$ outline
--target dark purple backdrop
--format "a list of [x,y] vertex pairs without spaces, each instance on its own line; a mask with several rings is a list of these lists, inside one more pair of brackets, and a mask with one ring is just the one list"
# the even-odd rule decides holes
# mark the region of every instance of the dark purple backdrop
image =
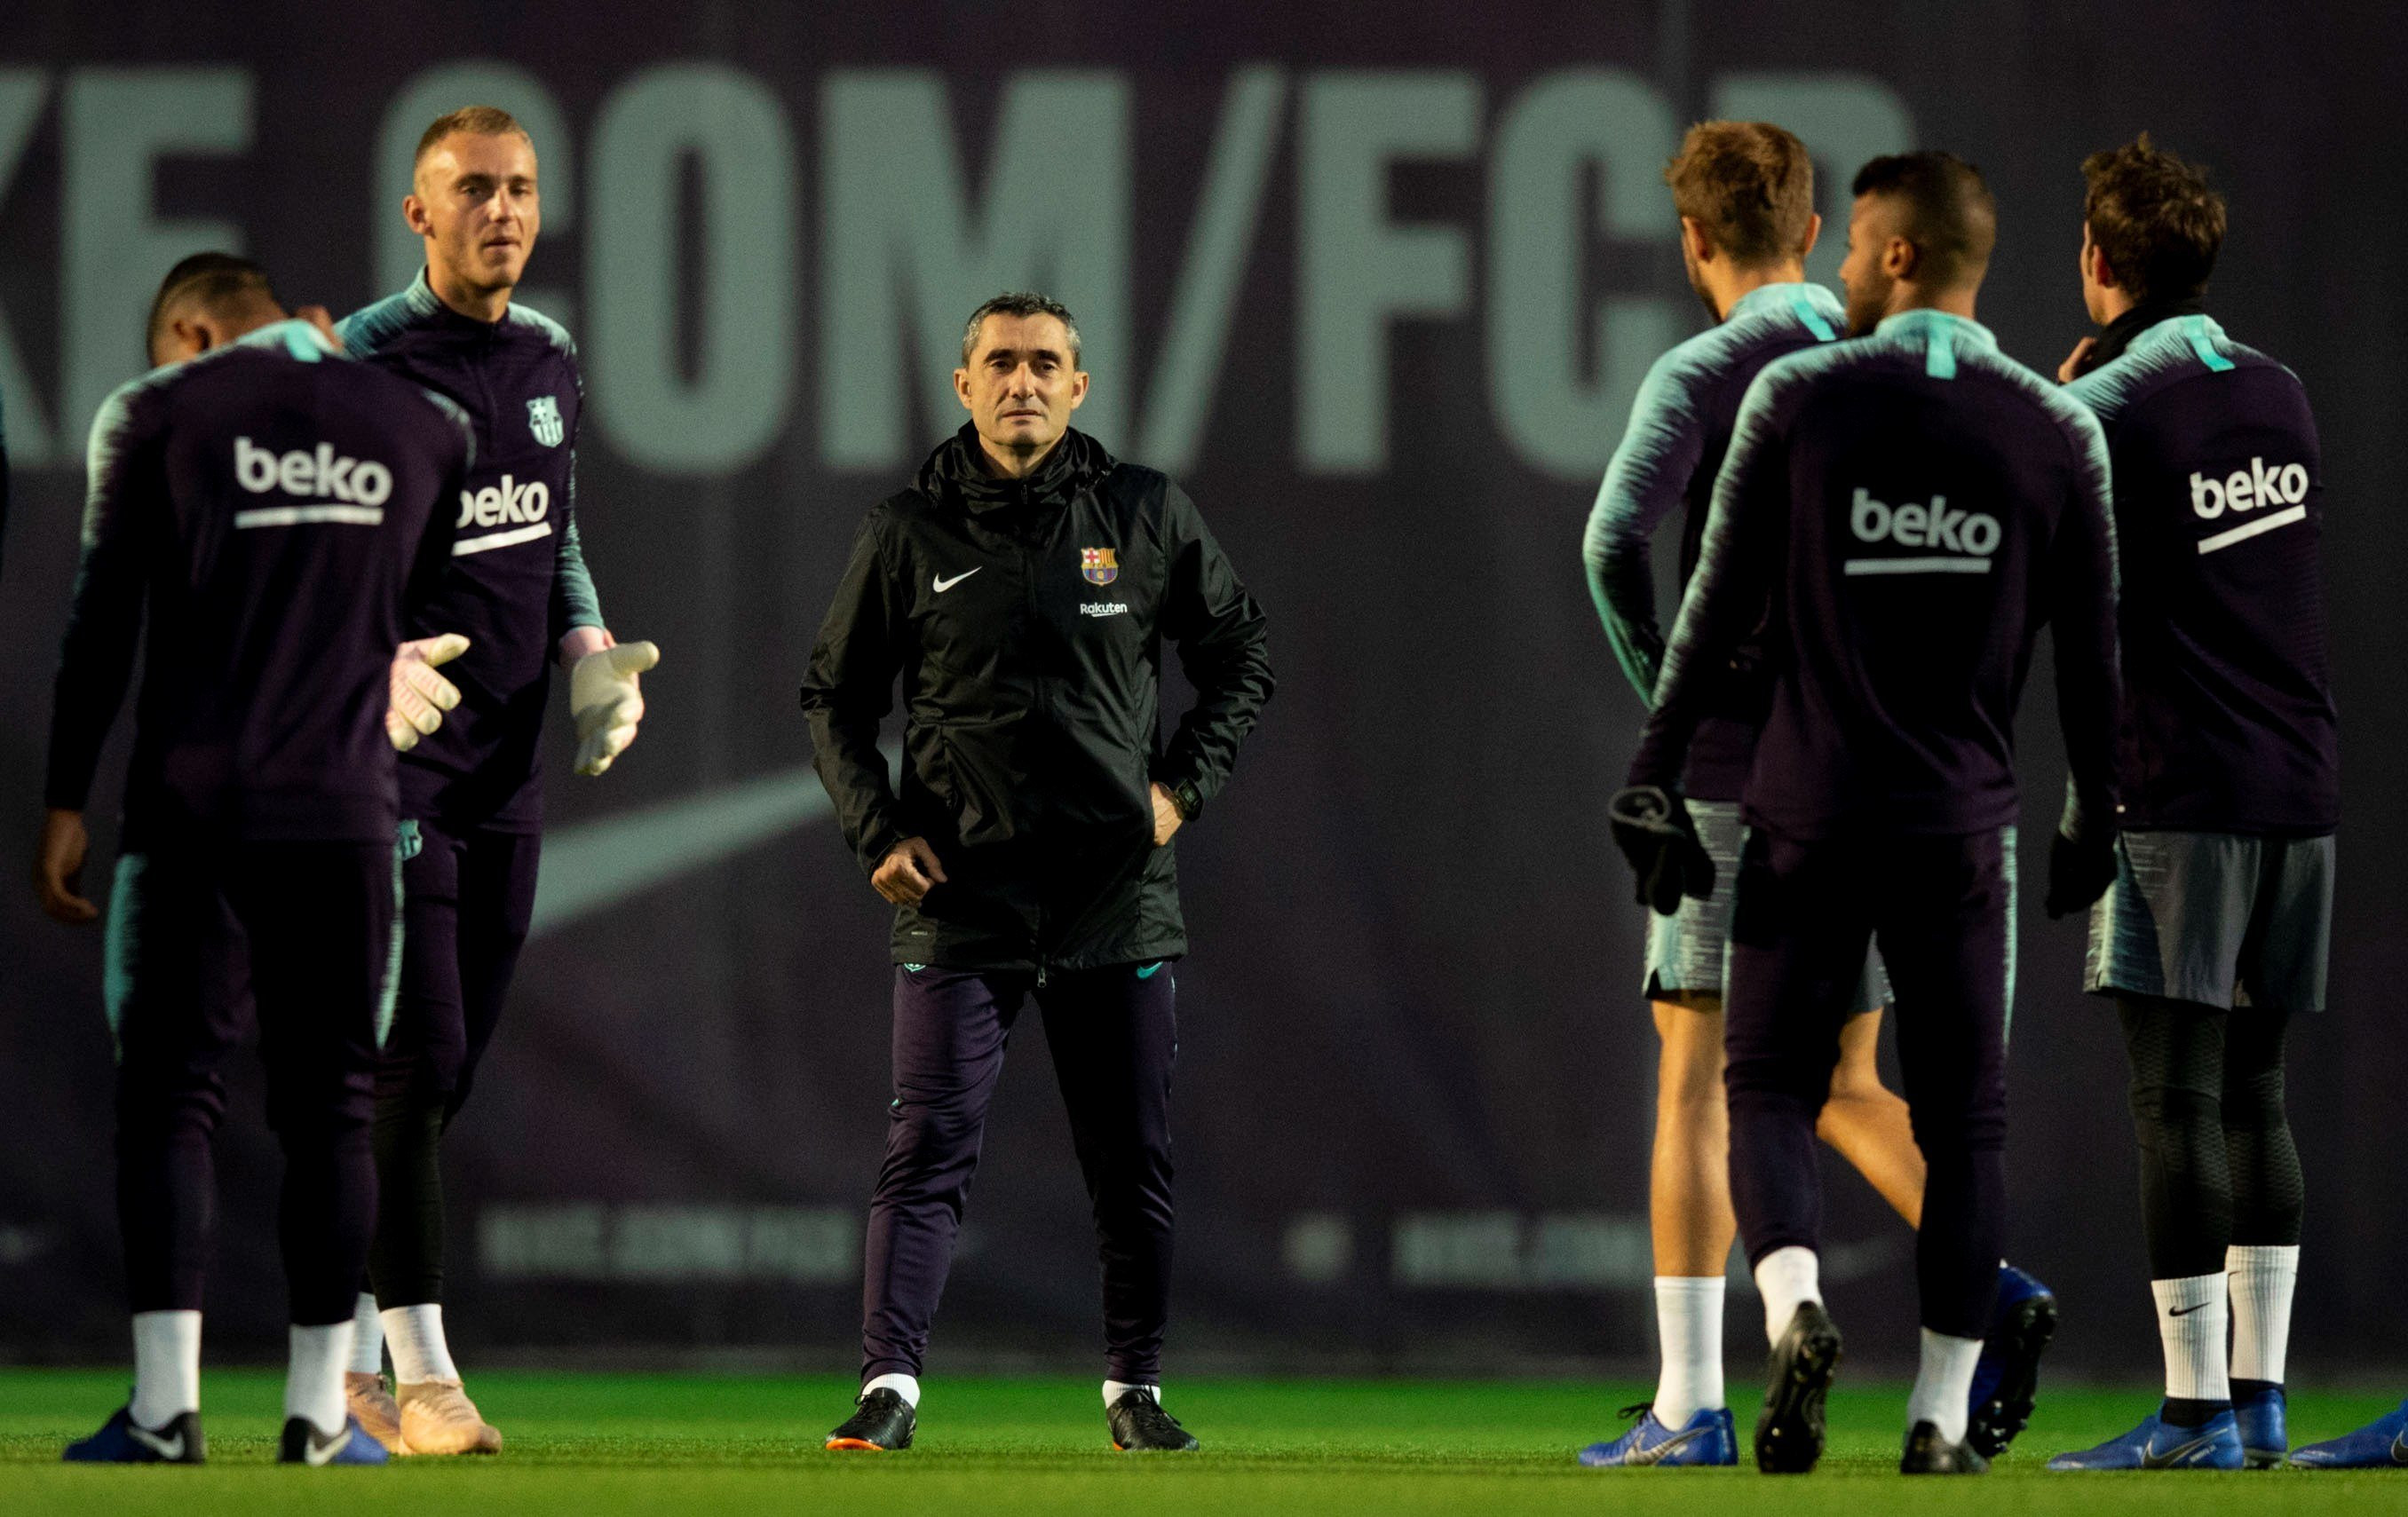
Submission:
[[[99,394],[137,368],[140,308],[175,255],[235,239],[338,314],[381,293],[408,257],[385,163],[438,109],[492,97],[537,128],[549,214],[527,296],[578,332],[591,391],[580,495],[586,550],[615,630],[663,645],[642,741],[603,781],[555,778],[545,924],[452,1157],[456,1338],[467,1357],[731,1349],[851,1362],[860,1225],[885,1105],[884,916],[822,814],[795,682],[856,519],[953,421],[931,402],[960,313],[997,286],[1041,281],[1082,313],[1106,440],[1182,474],[1271,616],[1281,691],[1226,795],[1181,844],[1197,952],[1182,966],[1181,1258],[1173,1366],[1519,1366],[1651,1352],[1644,1198],[1654,1047],[1637,988],[1640,922],[1599,819],[1638,717],[1581,584],[1579,530],[1636,374],[1695,323],[1656,170],[1681,123],[1715,110],[1792,121],[1842,180],[1872,150],[1950,146],[1989,172],[2003,228],[1982,313],[2014,354],[2049,369],[2085,328],[2074,279],[2082,154],[2145,129],[2215,169],[2234,213],[2213,307],[2234,334],[2296,366],[2322,418],[2349,812],[2330,1013],[2298,1038],[2292,1087],[2311,1190],[2298,1373],[2396,1365],[2408,1338],[2393,1299],[2408,1230],[2391,1181],[2408,1057],[2394,1036],[2404,889],[2381,843],[2405,823],[2399,784],[2403,331],[2394,113],[2408,21],[2355,5],[1723,3],[1175,7],[494,3],[444,8],[446,34],[384,7],[47,4],[13,18],[0,53],[0,371],[19,495],[0,592],[0,788],[21,860],[36,830],[50,672],[74,560],[81,436]],[[21,886],[0,900],[0,1360],[122,1353],[98,937],[47,923]],[[2105,1372],[2152,1364],[2119,1046],[2109,1013],[2077,995],[2079,928],[2041,920],[2028,900],[2013,1072],[2014,1251],[2066,1295],[2065,1359]],[[935,1365],[1016,1355],[1083,1365],[1097,1342],[1085,1206],[1044,1061],[1024,1046],[1005,1083]],[[275,1159],[251,1098],[226,1132],[212,1345],[264,1351],[282,1320],[268,1217]],[[1913,1280],[1904,1233],[1852,1177],[1833,1173],[1832,1296],[1865,1357],[1908,1355]],[[2045,836],[2059,779],[2045,698],[2027,723],[2028,837]]]

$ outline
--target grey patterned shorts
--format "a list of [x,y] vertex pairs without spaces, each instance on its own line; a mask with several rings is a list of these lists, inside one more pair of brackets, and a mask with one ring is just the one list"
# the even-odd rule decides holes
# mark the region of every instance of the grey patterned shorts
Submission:
[[2296,1013],[2321,1010],[2325,1006],[2335,860],[2334,837],[2292,837],[2183,831],[2125,832],[2118,840],[2118,879],[2091,910],[2085,988],[2093,992],[2121,991],[2220,1008],[2258,1006]]
[[[1643,994],[1651,1000],[1669,1000],[1701,995],[1722,995],[1726,977],[1732,883],[1738,875],[1740,853],[1746,831],[1738,803],[1691,800],[1687,807],[1716,872],[1713,894],[1704,901],[1684,897],[1676,915],[1668,918],[1650,911]],[[1863,1014],[1887,1005],[1892,994],[1877,950],[1870,951],[1851,1014]]]

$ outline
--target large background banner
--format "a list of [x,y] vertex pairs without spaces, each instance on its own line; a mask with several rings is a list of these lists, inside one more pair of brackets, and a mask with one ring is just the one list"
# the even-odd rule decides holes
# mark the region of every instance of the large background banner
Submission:
[[[602,780],[570,778],[557,736],[539,924],[494,1055],[451,1145],[454,1336],[474,1362],[681,1353],[839,1366],[853,1358],[861,1221],[886,1120],[886,918],[827,819],[796,704],[797,678],[856,522],[960,418],[947,386],[963,315],[1001,288],[1042,286],[1079,314],[1095,387],[1080,420],[1115,450],[1182,478],[1270,615],[1280,691],[1225,796],[1179,841],[1195,946],[1180,980],[1178,1367],[1526,1367],[1653,1354],[1645,1204],[1655,1047],[1640,989],[1641,917],[1601,821],[1641,716],[1596,625],[1578,564],[1581,526],[1640,375],[1702,318],[1683,279],[1661,169],[1687,122],[1713,113],[1785,122],[1816,151],[1828,224],[1812,273],[1833,276],[1856,165],[1910,145],[1954,148],[1988,172],[2003,226],[1981,313],[2012,353],[2050,371],[2086,328],[2076,279],[2082,156],[2143,131],[2212,166],[2233,206],[2213,309],[2302,375],[2325,429],[2330,588],[2349,794],[2330,1011],[2298,1029],[2290,1081],[2311,1190],[2297,1356],[2302,1377],[2401,1362],[2408,1217],[2396,1179],[2408,1068],[2400,669],[2408,665],[2400,82],[2408,13],[2374,5],[1712,3],[1172,7],[509,3],[423,7],[34,3],[0,37],[0,387],[18,491],[0,598],[0,879],[22,881],[37,820],[50,672],[75,558],[83,435],[100,397],[140,367],[143,308],[173,259],[212,246],[262,257],[288,296],[347,310],[402,285],[419,258],[397,208],[424,122],[472,101],[515,110],[540,150],[545,222],[524,297],[578,336],[588,379],[579,508],[610,625],[663,646],[642,741]],[[2103,1373],[2153,1365],[2120,1040],[2109,1007],[2079,995],[2080,926],[2041,918],[2036,886],[2062,774],[2042,654],[2024,721],[2026,888],[2013,1061],[2013,1252],[2065,1295],[2064,1360]],[[0,893],[0,1361],[122,1353],[99,935],[50,924],[19,883]],[[1099,1337],[1087,1209],[1032,1017],[998,1102],[934,1363],[1091,1362]],[[233,1354],[281,1343],[271,1147],[248,1067],[225,1134],[211,1341]],[[1911,1237],[1836,1164],[1827,1279],[1860,1359],[1912,1355]]]

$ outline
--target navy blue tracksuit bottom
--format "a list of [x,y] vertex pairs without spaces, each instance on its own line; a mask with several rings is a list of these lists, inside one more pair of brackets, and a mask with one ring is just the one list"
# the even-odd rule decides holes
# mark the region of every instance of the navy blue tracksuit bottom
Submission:
[[1108,1378],[1136,1383],[1156,1381],[1167,1315],[1173,1227],[1169,1095],[1177,1048],[1172,966],[1157,962],[1050,973],[1041,984],[1031,972],[983,972],[897,966],[893,998],[894,1093],[885,1154],[870,1209],[865,1251],[864,1375],[919,1374],[981,1149],[983,1123],[1021,1005],[1034,993],[1093,1208],[1101,1276]]
[[222,1064],[254,1028],[266,1075],[267,1118],[285,1156],[279,1226],[294,1324],[318,1326],[350,1320],[368,1248],[378,1195],[368,1131],[396,903],[392,843],[222,842],[164,848],[121,859],[109,925],[112,1016],[119,1047],[117,1187],[132,1310],[200,1309],[216,1204],[213,1143],[226,1103]]
[[1814,1132],[1870,940],[1877,941],[1891,981],[1903,1093],[1928,1171],[1916,1258],[1923,1326],[1952,1337],[1984,1338],[1991,1324],[2004,1237],[2005,1049],[2012,933],[2012,832],[1801,841],[1758,828],[1749,837],[1734,889],[1726,1030],[1731,1193],[1750,1264],[1786,1245],[1819,1249],[1823,1200]]

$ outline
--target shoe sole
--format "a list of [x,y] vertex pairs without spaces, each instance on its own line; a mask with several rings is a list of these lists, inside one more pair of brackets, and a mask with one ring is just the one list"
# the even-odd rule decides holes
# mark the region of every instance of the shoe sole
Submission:
[[2029,1298],[2016,1308],[2011,1320],[1994,1339],[2002,1339],[2006,1366],[1991,1399],[1972,1413],[1965,1443],[1986,1460],[1997,1460],[2027,1427],[2036,1403],[2039,1362],[2053,1338],[2059,1316],[2055,1296],[2044,1295]]
[[850,1438],[829,1438],[823,1447],[826,1452],[857,1452],[879,1453],[890,1452],[887,1447],[868,1440]]
[[1824,1404],[1842,1354],[1841,1335],[1826,1315],[1799,1338],[1793,1352],[1778,1349],[1761,1418],[1755,1432],[1754,1446],[1759,1471],[1770,1474],[1806,1473],[1815,1467],[1825,1442]]
[[2263,1469],[2280,1467],[2287,1462],[2287,1451],[2283,1452],[2258,1450],[2244,1450],[2244,1469]]

